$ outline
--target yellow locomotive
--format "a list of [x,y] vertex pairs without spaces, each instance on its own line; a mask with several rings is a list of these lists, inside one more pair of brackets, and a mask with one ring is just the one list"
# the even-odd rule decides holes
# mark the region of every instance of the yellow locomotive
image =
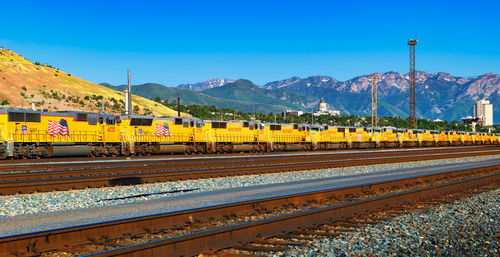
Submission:
[[141,115],[124,115],[116,116],[112,114],[71,111],[63,112],[42,112],[24,109],[0,108],[0,159],[69,156],[95,156],[142,155],[176,153],[209,153],[318,150],[362,148],[383,148],[464,145],[483,144],[499,144],[500,136],[496,134],[448,131],[416,130],[386,127],[373,129],[368,128],[325,126],[321,125],[264,123],[252,121],[226,121],[202,120],[195,118],[165,117],[157,117]]

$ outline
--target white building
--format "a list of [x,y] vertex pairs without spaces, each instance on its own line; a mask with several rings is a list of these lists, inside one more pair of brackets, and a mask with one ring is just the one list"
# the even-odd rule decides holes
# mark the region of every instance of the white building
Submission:
[[480,100],[479,102],[478,100],[474,106],[474,117],[478,118],[479,120],[479,124],[483,126],[489,126],[493,125],[493,108],[489,101],[485,100]]
[[304,113],[303,111],[287,110],[284,112],[282,112],[282,116],[294,115],[299,116],[303,115]]
[[318,110],[313,113],[314,116],[327,115],[332,115],[336,116],[340,115],[340,111],[336,110],[329,110],[326,103],[323,98],[319,101]]

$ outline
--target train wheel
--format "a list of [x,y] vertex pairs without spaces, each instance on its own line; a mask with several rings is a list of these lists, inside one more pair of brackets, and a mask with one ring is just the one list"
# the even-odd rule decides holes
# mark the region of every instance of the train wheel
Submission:
[[1,146],[0,149],[0,159],[6,159],[7,157],[7,150],[5,146]]

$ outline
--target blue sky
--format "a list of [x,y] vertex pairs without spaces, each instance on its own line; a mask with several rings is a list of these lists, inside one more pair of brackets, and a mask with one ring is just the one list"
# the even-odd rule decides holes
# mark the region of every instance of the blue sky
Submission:
[[416,59],[417,70],[432,72],[444,71],[459,76],[473,76],[491,72],[500,73],[500,34],[499,1],[290,1],[143,1],[20,1],[2,1],[0,12],[0,45],[17,52],[31,60],[49,64],[87,80],[98,83],[126,84],[126,68],[132,69],[133,84],[155,82],[170,86],[201,81],[212,78],[247,78],[259,84],[295,76],[328,75],[342,81],[358,75],[389,71],[408,72],[408,48],[406,41],[417,33],[418,41]]

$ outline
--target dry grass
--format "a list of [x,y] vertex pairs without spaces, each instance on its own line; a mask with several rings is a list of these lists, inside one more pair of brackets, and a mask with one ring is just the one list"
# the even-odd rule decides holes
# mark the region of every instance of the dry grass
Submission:
[[[36,64],[15,53],[10,50],[0,50],[0,103],[6,99],[10,104],[4,107],[22,108],[32,108],[36,110],[48,109],[49,111],[68,110],[80,110],[96,112],[101,111],[101,103],[100,96],[105,99],[106,106],[105,111],[113,113],[121,113],[123,109],[123,93],[105,87],[79,78],[47,65]],[[176,116],[176,111],[150,100],[134,95],[133,100],[133,106],[139,105],[139,113],[144,114],[148,108],[155,116]]]

